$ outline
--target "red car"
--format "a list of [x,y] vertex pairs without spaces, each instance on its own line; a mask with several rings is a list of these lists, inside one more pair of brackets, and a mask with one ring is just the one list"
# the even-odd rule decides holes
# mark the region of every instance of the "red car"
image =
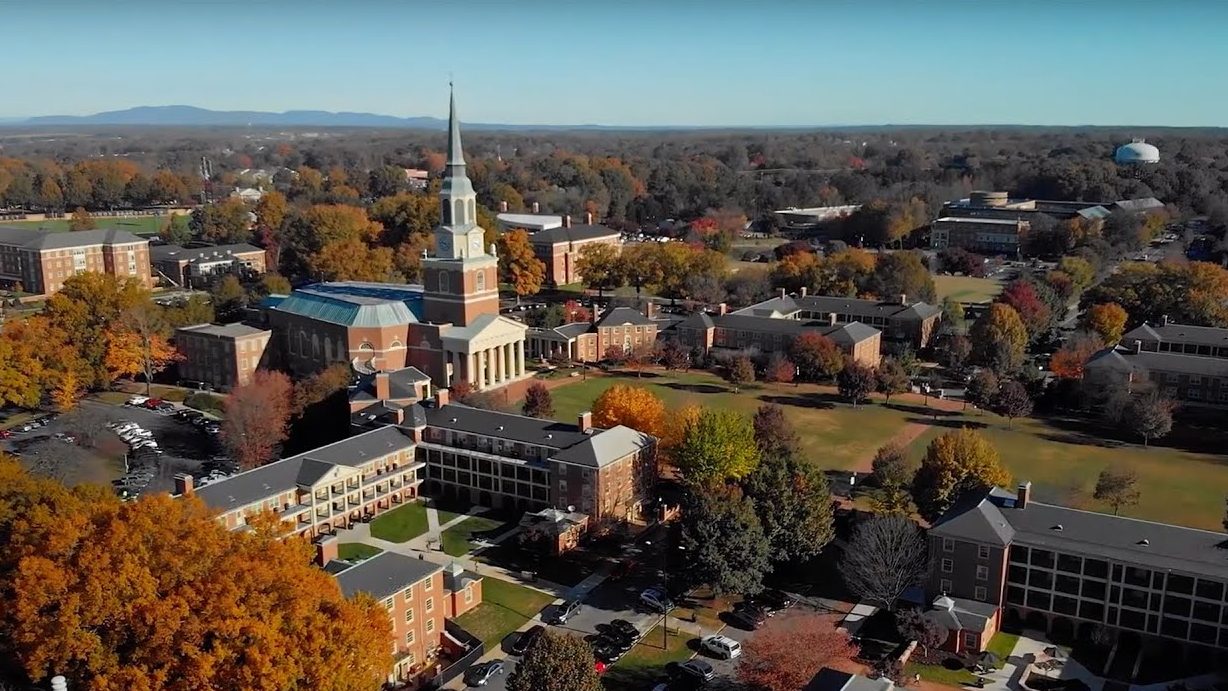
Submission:
[[10,430],[6,429],[0,429],[0,439],[7,439],[12,438],[13,434]]
[[154,409],[163,403],[162,399],[155,398],[151,398],[142,404],[142,407],[149,409]]
[[608,666],[603,662],[598,659],[595,663],[595,669],[598,675],[604,674]]

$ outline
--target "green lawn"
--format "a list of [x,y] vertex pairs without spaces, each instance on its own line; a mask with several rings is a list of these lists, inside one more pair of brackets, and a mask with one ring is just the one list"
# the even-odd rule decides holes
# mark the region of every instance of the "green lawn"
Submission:
[[912,414],[878,405],[863,405],[855,409],[845,403],[829,401],[829,393],[813,385],[767,384],[745,387],[737,394],[721,379],[710,373],[697,371],[686,373],[655,370],[638,379],[634,374],[578,380],[552,389],[556,420],[575,420],[579,413],[590,409],[596,398],[608,388],[618,383],[647,387],[663,400],[670,411],[691,404],[712,408],[737,410],[750,416],[765,401],[781,404],[801,436],[803,453],[825,469],[846,469],[873,455],[874,451],[903,427]]
[[481,639],[488,650],[497,650],[501,641],[546,607],[554,599],[551,595],[502,580],[486,576],[482,582],[483,600],[479,606],[457,618],[456,622],[463,628]]
[[343,543],[338,545],[338,558],[347,561],[361,561],[372,557],[382,552],[379,548],[361,543]]
[[909,662],[905,667],[904,678],[908,680],[913,679],[914,675],[920,674],[922,682],[929,682],[961,688],[974,682],[975,677],[970,670],[961,668],[952,670],[940,665],[930,665],[913,662]]
[[935,275],[934,280],[937,296],[939,302],[948,297],[961,302],[989,302],[1001,292],[1002,284],[992,279],[980,278],[968,276]]
[[[1122,515],[1213,530],[1222,530],[1225,489],[1228,485],[1228,463],[1223,456],[1158,446],[1145,448],[1138,444],[1104,440],[1082,433],[1059,428],[1043,420],[1017,419],[1009,429],[1005,419],[986,412],[970,412],[951,421],[962,420],[977,428],[992,441],[1016,481],[1031,480],[1036,499],[1094,511],[1110,511],[1108,507],[1091,497],[1100,471],[1119,462],[1138,473],[1141,496],[1138,505],[1121,508]],[[929,443],[947,428],[933,428],[910,444],[910,455],[919,461]]]
[[1002,664],[1004,665],[1013,650],[1019,639],[1018,635],[1008,633],[1000,631],[994,635],[986,649],[997,655]]
[[[100,229],[116,228],[143,235],[158,233],[165,223],[165,217],[155,216],[113,218],[95,217],[95,224]],[[70,218],[38,221],[17,221],[5,222],[9,226],[34,228],[54,232],[69,231]],[[187,224],[187,215],[178,215],[176,223]]]
[[376,538],[400,543],[406,542],[427,532],[428,524],[425,505],[415,502],[400,507],[379,516],[372,521],[370,527],[371,535]]
[[672,635],[668,636],[663,648],[661,627],[659,625],[653,629],[634,647],[604,674],[603,683],[607,689],[620,691],[624,689],[647,689],[652,687],[654,681],[658,681],[664,677],[666,665],[671,662],[681,662],[691,658],[692,652],[687,643],[693,638],[689,633],[675,631]]
[[[504,524],[500,521],[478,516],[473,516],[466,519],[442,532],[441,539],[443,552],[453,556],[463,556],[473,550],[476,546],[471,540],[471,534],[490,531]],[[440,525],[446,523],[441,512]]]

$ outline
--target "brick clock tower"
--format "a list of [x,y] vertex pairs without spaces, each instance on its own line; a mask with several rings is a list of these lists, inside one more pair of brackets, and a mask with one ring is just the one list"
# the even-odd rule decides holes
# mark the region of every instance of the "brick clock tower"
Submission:
[[436,247],[435,254],[423,260],[424,295],[423,307],[426,320],[435,323],[451,323],[458,326],[468,326],[480,315],[498,315],[497,259],[493,252],[487,252],[484,243],[485,230],[476,224],[476,195],[467,174],[462,148],[454,96],[450,104],[448,152],[441,192],[441,224],[435,229]]

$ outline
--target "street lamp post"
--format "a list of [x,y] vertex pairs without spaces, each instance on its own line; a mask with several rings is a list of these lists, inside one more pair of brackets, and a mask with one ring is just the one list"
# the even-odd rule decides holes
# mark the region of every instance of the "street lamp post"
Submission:
[[[663,561],[663,594],[667,600],[672,601],[670,598],[668,584],[668,561],[670,551],[668,547],[668,540],[666,539],[661,542]],[[668,649],[668,616],[669,608],[663,602],[663,617],[662,621],[663,637],[662,641],[664,650]],[[675,548],[681,552],[685,552],[685,547],[680,545]],[[646,539],[645,544],[650,546],[654,543]]]

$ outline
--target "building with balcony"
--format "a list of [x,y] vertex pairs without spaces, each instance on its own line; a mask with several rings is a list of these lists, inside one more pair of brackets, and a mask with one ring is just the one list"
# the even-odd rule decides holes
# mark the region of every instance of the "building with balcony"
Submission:
[[[966,609],[986,611],[1006,624],[1044,630],[1059,640],[1086,639],[1099,626],[1110,630],[1120,643],[1134,650],[1148,642],[1185,648],[1189,646],[1228,647],[1228,561],[1224,555],[1225,534],[1075,509],[1032,501],[1030,483],[1023,483],[1015,494],[996,489],[956,503],[928,532],[932,568],[926,587],[931,597],[946,597]],[[979,652],[988,642],[988,636],[965,630],[953,632],[962,651]]]
[[472,609],[482,602],[482,577],[464,570],[454,562],[446,567],[393,552],[383,552],[352,566],[330,560],[324,564],[334,574],[343,594],[349,599],[364,593],[381,602],[388,613],[392,629],[391,642],[394,664],[386,681],[397,688],[417,689],[434,677],[450,660],[459,659],[467,650],[466,645],[446,630],[445,622]]
[[150,260],[155,271],[176,286],[188,288],[206,288],[218,275],[233,274],[246,279],[266,272],[265,250],[246,243],[235,244],[190,248],[169,244],[153,246],[149,249]]
[[416,498],[424,475],[424,465],[415,459],[415,440],[411,431],[393,427],[381,427],[310,451],[265,465],[201,487],[194,487],[191,475],[176,476],[176,494],[194,494],[218,513],[218,520],[231,530],[246,529],[249,517],[268,511],[291,525],[293,534],[314,538],[371,517]]
[[1228,358],[1204,355],[1190,354],[1184,351],[1219,352],[1220,346],[1195,343],[1152,342],[1151,346],[1161,350],[1148,350],[1143,340],[1135,339],[1131,347],[1119,345],[1100,351],[1091,357],[1084,368],[1084,380],[1115,380],[1133,389],[1148,384],[1167,397],[1189,403],[1220,406],[1228,404]]
[[50,295],[59,291],[67,279],[79,273],[92,272],[109,274],[121,279],[132,278],[145,287],[151,287],[149,242],[124,230],[104,229],[70,232],[50,232],[36,229],[0,226],[0,285],[37,295]]
[[179,379],[203,383],[223,392],[249,383],[254,372],[261,367],[268,367],[271,354],[268,347],[272,335],[271,331],[240,323],[230,324],[202,324],[176,328],[174,340],[176,349],[184,358],[178,364]]

